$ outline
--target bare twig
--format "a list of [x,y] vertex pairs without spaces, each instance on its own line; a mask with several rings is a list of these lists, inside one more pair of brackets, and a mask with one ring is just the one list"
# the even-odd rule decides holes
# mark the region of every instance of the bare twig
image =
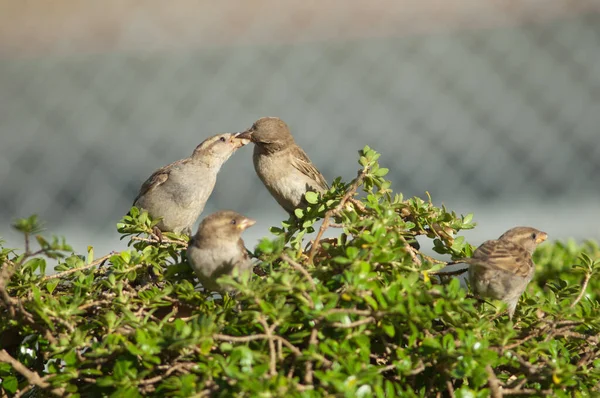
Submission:
[[371,323],[375,322],[377,320],[373,317],[368,317],[363,319],[346,324],[347,323],[335,322],[331,324],[331,325],[338,328],[352,328]]
[[42,282],[53,279],[60,278],[73,273],[83,271],[94,267],[102,263],[111,257],[114,254],[108,254],[99,258],[87,265],[80,267],[71,269],[51,275],[42,278]]
[[436,259],[421,252],[419,252],[419,255],[424,259],[432,263],[433,264],[448,264],[442,260]]
[[545,390],[525,389],[503,389],[502,394],[506,396],[509,395],[531,395],[538,396],[549,395],[553,395],[553,391],[550,389]]
[[[37,387],[33,384],[29,384],[29,385],[25,387],[19,391],[18,390],[14,396],[14,398],[19,398],[23,396],[29,391],[35,387]],[[2,397],[4,398],[4,396]]]
[[2,264],[2,268],[0,272],[0,295],[5,303],[9,311],[11,317],[14,318],[16,314],[15,306],[17,305],[18,301],[16,298],[11,297],[7,290],[7,285],[12,277],[16,270],[16,267],[14,263],[7,261]]
[[447,380],[446,383],[447,390],[450,397],[451,398],[455,398],[455,394],[453,385],[451,381],[449,380]]
[[409,375],[413,376],[418,374],[424,371],[425,369],[425,364],[421,361],[420,361],[417,367],[409,372]]
[[[261,340],[266,340],[270,337],[266,334],[258,334],[247,336],[233,336],[220,334],[216,334],[212,336],[215,340],[222,341],[240,342],[244,343],[252,341]],[[272,338],[275,340],[279,340],[296,356],[302,356],[302,352],[296,347],[287,340],[277,335],[273,335]]]
[[384,373],[391,370],[395,369],[398,366],[394,364],[391,364],[384,367],[378,369],[378,373]]
[[400,240],[403,242],[404,249],[408,252],[412,259],[414,264],[415,264],[420,267],[422,264],[421,260],[417,257],[417,255],[418,251],[408,244],[408,243],[405,238],[401,235],[399,235]]
[[317,251],[320,246],[320,241],[325,231],[330,225],[330,218],[334,215],[339,214],[348,200],[355,194],[358,188],[362,183],[368,170],[367,168],[359,171],[357,176],[347,192],[342,198],[339,204],[335,208],[330,210],[326,212],[321,226],[309,253],[308,260],[309,263],[313,264],[313,260],[315,255]]
[[[307,361],[305,365],[305,376],[304,380],[306,384],[311,385],[312,385],[313,381],[313,369],[314,365],[312,361]],[[312,327],[311,335],[309,341],[309,347],[312,346],[316,346],[318,343],[318,331],[316,327]]]
[[583,297],[587,288],[587,286],[589,282],[592,275],[591,273],[586,273],[582,286],[581,290],[579,294],[573,303],[571,303],[570,308],[574,308],[579,302]]
[[281,254],[280,258],[285,261],[296,270],[300,272],[307,279],[310,284],[311,288],[311,290],[315,290],[316,286],[314,281],[313,279],[306,269],[299,264],[286,254],[284,253],[285,254]]
[[[30,384],[37,386],[43,389],[48,389],[52,386],[43,378],[41,378],[37,372],[32,371],[29,369],[19,361],[14,358],[5,350],[0,350],[0,362],[5,362],[9,364],[19,373],[25,377]],[[60,396],[64,395],[65,392],[63,388],[55,388],[50,391],[55,395]]]
[[269,364],[269,369],[271,376],[275,376],[277,373],[277,352],[275,349],[275,344],[273,336],[273,332],[277,326],[277,322],[270,326],[267,321],[263,315],[258,317],[258,321],[262,326],[265,330],[266,335],[269,342],[269,355],[270,359]]
[[499,381],[495,374],[495,373],[492,367],[488,364],[485,368],[488,375],[488,385],[490,389],[490,394],[491,398],[502,398],[503,395],[501,390],[501,386]]
[[276,361],[277,361],[276,352],[273,335],[272,334],[276,326],[276,323],[271,326],[269,326],[265,318],[261,314],[258,318],[259,323],[262,325],[265,330],[267,336],[269,347],[270,356],[270,360],[269,367],[271,376],[275,376],[277,374]]
[[369,316],[373,314],[373,312],[369,310],[361,310],[353,308],[332,308],[322,313],[322,317],[325,317],[330,315],[341,314],[348,314],[365,316]]
[[186,247],[188,246],[188,242],[186,242],[182,240],[175,240],[169,239],[162,237],[162,240],[157,237],[152,239],[148,238],[145,238],[137,236],[133,236],[132,235],[131,240],[135,241],[139,241],[151,243],[159,243],[159,244],[163,243],[179,245],[179,246]]
[[169,376],[176,371],[189,370],[198,365],[192,362],[183,362],[181,363],[177,363],[169,367],[164,374],[159,375],[152,378],[147,379],[139,381],[137,385],[148,385],[153,384],[162,380]]

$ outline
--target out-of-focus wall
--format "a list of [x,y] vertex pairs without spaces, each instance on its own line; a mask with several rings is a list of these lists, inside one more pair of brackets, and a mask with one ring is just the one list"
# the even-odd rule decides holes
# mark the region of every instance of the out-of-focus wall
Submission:
[[[394,188],[408,196],[431,193],[435,201],[463,213],[474,212],[480,227],[466,235],[474,244],[498,235],[510,226],[529,224],[545,230],[554,238],[600,238],[600,27],[600,4],[596,1],[387,1],[365,2],[357,0],[317,1],[180,2],[136,1],[78,2],[69,0],[41,3],[0,0],[0,235],[17,245],[9,221],[37,212],[51,231],[66,235],[80,251],[94,243],[100,252],[121,247],[114,225],[129,208],[140,184],[158,167],[188,155],[201,140],[217,132],[240,131],[262,116],[279,116],[288,122],[298,141],[329,180],[339,175],[351,180],[357,170],[356,151],[367,144],[382,152],[381,163],[389,168]],[[223,208],[235,209],[260,220],[246,239],[250,245],[286,216],[262,186],[251,168],[251,148],[243,148],[225,165],[204,214]]]

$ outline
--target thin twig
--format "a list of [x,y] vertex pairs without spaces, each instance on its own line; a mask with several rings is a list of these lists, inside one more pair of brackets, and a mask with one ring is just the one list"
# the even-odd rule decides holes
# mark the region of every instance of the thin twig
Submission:
[[552,395],[553,393],[554,392],[550,389],[544,390],[537,390],[533,389],[529,388],[531,389],[503,389],[502,394],[506,396],[507,395],[533,395],[537,396],[548,395]]
[[438,259],[436,259],[421,252],[419,252],[419,255],[424,259],[432,263],[433,264],[447,264],[446,262]]
[[[43,389],[47,389],[51,387],[50,383],[41,378],[37,372],[32,371],[29,369],[19,361],[11,356],[5,349],[0,350],[0,362],[5,362],[9,364],[19,373],[25,377],[30,384],[37,386]],[[50,391],[55,395],[60,396],[64,395],[64,388],[55,388]]]
[[179,245],[184,247],[188,247],[188,242],[177,240],[168,239],[163,237],[160,241],[157,237],[156,239],[145,238],[137,236],[133,236],[132,235],[131,240],[135,241],[139,241],[151,243],[159,243],[159,244],[163,243]]
[[455,398],[455,394],[453,385],[451,381],[449,380],[447,380],[446,383],[447,390],[450,397],[451,398]]
[[378,369],[378,373],[384,373],[391,370],[395,369],[398,366],[394,364],[391,364],[384,367]]
[[398,236],[403,243],[404,249],[408,252],[412,259],[414,264],[415,264],[420,267],[422,264],[421,260],[417,257],[417,255],[418,251],[417,251],[411,246],[410,245],[402,235]]
[[111,257],[114,253],[112,254],[108,254],[104,256],[99,258],[87,265],[80,267],[71,269],[57,273],[52,275],[46,276],[42,278],[42,282],[53,279],[60,278],[73,273],[87,270],[96,266],[102,263]]
[[267,337],[269,346],[270,358],[269,367],[271,376],[275,376],[277,374],[276,361],[277,361],[275,345],[274,340],[272,333],[275,327],[275,324],[270,327],[267,322],[263,315],[258,317],[258,322],[262,325],[265,330]]
[[[37,387],[33,384],[29,384],[29,385],[25,387],[21,390],[16,392],[16,393],[14,396],[14,398],[19,398],[23,396],[29,391],[35,387]],[[4,396],[2,397],[4,398]]]
[[[265,340],[270,337],[266,334],[258,334],[247,336],[233,336],[220,334],[216,334],[211,337],[216,340],[220,341],[243,342],[247,342],[259,340]],[[302,352],[296,347],[287,340],[278,335],[274,335],[271,337],[275,340],[279,340],[296,356],[302,356]]]
[[347,192],[342,198],[339,204],[335,208],[330,210],[326,212],[321,226],[309,253],[308,260],[309,264],[313,264],[313,260],[317,250],[320,246],[320,241],[325,231],[330,225],[330,218],[334,215],[338,214],[343,208],[346,203],[356,192],[358,188],[362,183],[368,170],[367,168],[359,171],[357,176]]
[[490,389],[490,394],[491,398],[502,398],[502,394],[500,382],[496,376],[494,371],[492,367],[488,364],[489,365],[486,365],[485,369],[488,375],[488,385]]
[[377,320],[373,317],[368,317],[363,319],[349,323],[333,322],[331,325],[338,328],[352,328],[363,325],[371,323],[376,321]]
[[322,314],[322,318],[330,315],[341,314],[348,314],[364,316],[369,316],[373,314],[373,312],[369,310],[363,310],[352,308],[335,308],[324,311]]
[[574,308],[582,298],[584,295],[588,284],[592,275],[591,273],[586,273],[582,286],[582,288],[579,294],[575,300],[570,306],[570,308]]
[[[312,361],[307,361],[305,365],[305,376],[304,380],[306,384],[311,385],[313,384],[313,369],[314,365]],[[311,335],[309,341],[309,347],[318,345],[318,331],[316,327],[313,327],[311,331]]]
[[291,266],[302,274],[308,281],[312,290],[315,290],[316,286],[314,280],[305,268],[290,257],[286,254],[284,253],[280,255],[280,258],[285,261]]

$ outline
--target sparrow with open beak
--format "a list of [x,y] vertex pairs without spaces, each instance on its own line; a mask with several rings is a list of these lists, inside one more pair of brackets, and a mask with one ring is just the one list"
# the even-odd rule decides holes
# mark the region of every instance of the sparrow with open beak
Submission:
[[286,123],[276,117],[263,117],[255,122],[251,128],[240,134],[239,138],[248,139],[255,144],[253,155],[253,160],[256,173],[270,193],[276,200],[288,213],[293,214],[295,209],[306,205],[304,196],[307,191],[324,192],[329,188],[325,179],[312,163],[306,154],[295,142]]
[[221,291],[222,287],[218,284],[217,279],[223,275],[231,275],[234,271],[241,272],[251,272],[252,268],[251,260],[245,247],[241,235],[246,229],[255,224],[256,221],[233,211],[227,210],[215,212],[204,218],[200,224],[197,232],[190,241],[187,250],[187,257],[190,264],[199,278],[204,288],[208,291]]
[[191,228],[203,210],[207,201],[213,190],[221,167],[237,149],[249,143],[249,139],[239,138],[239,134],[228,133],[216,135],[207,139],[196,147],[191,157],[176,161],[157,170],[145,181],[132,205],[146,210],[154,218],[162,218],[157,226],[159,231],[191,234]]
[[476,249],[471,258],[465,259],[465,263],[469,263],[469,280],[471,288],[475,294],[482,298],[489,298],[504,301],[508,306],[509,319],[512,319],[519,299],[534,275],[535,265],[532,259],[532,255],[537,245],[548,239],[546,233],[530,227],[516,227],[507,231],[496,240],[489,240],[485,242]]

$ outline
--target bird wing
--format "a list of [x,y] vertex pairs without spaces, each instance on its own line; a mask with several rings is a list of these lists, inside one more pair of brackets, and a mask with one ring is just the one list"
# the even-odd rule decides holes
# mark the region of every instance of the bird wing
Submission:
[[187,157],[186,159],[182,159],[162,167],[154,172],[142,185],[138,194],[134,200],[133,205],[135,205],[138,200],[152,190],[163,184],[167,181],[172,170],[179,166],[189,162],[191,159]]
[[519,276],[526,277],[534,266],[531,256],[523,247],[508,241],[490,240],[485,242],[477,248],[472,257],[465,262],[472,264],[476,264],[485,268],[502,270]]
[[307,155],[300,147],[296,146],[293,154],[293,158],[292,165],[303,174],[307,175],[310,179],[316,183],[316,186],[312,187],[320,191],[325,191],[329,189],[328,183],[323,176],[315,167],[310,160]]

